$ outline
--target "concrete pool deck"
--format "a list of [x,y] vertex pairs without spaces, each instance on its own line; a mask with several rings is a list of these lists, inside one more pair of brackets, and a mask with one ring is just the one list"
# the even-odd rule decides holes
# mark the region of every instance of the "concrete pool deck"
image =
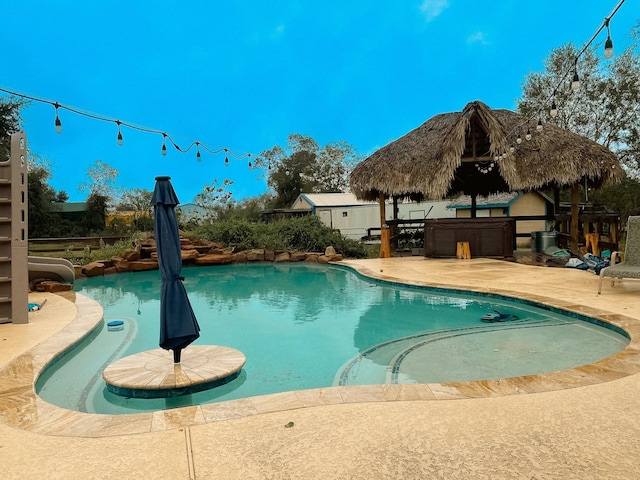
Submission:
[[[29,409],[14,407],[30,392],[15,383],[15,375],[0,375],[0,408],[4,411],[0,427],[0,454],[4,478],[257,478],[636,478],[640,460],[640,379],[633,351],[609,369],[587,368],[578,376],[566,376],[529,394],[530,386],[544,382],[522,382],[514,386],[505,382],[472,382],[470,386],[451,388],[424,388],[416,392],[394,392],[384,387],[350,387],[349,392],[327,389],[326,397],[340,396],[340,402],[300,392],[245,400],[246,414],[236,412],[219,421],[214,415],[203,422],[196,407],[163,412],[143,426],[121,417],[116,428],[105,416],[93,416],[80,431],[81,419],[63,410],[44,406],[31,395]],[[583,271],[522,265],[493,260],[436,260],[416,257],[340,262],[376,277],[395,281],[517,295],[608,318],[631,332],[633,350],[640,331],[640,282],[624,281],[612,289],[607,282],[600,297],[597,293],[598,277]],[[29,325],[0,325],[0,367],[6,372],[8,366],[44,345],[75,322],[81,298],[49,296],[44,310],[30,313]],[[41,301],[45,294],[32,294],[30,301]]]

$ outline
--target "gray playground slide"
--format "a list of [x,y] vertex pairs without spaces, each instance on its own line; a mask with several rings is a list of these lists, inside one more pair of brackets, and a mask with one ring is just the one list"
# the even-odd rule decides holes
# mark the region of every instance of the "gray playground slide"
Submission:
[[64,283],[74,283],[75,279],[75,271],[72,263],[66,259],[34,256],[28,256],[28,262],[29,280],[30,282],[36,279],[45,279],[63,282]]

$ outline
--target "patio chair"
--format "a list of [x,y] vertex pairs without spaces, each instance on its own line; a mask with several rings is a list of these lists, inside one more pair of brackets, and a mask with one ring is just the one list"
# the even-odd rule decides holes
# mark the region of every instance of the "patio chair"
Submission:
[[611,277],[612,288],[615,283],[615,279],[621,279],[625,278],[640,279],[640,216],[630,216],[628,220],[624,262],[616,264],[617,258],[619,252],[613,252],[611,259],[611,266],[604,268],[600,271],[598,294],[600,294],[604,277]]

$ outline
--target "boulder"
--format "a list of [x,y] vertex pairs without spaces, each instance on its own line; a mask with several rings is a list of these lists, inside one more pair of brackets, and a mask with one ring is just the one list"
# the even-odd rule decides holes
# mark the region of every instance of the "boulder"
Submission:
[[324,255],[328,257],[332,257],[333,256],[337,253],[334,247],[333,246],[329,246],[327,247],[326,247]]
[[304,262],[309,263],[318,263],[318,259],[320,255],[321,254],[310,253],[312,254],[307,254],[307,258],[304,261]]
[[159,268],[158,262],[153,260],[141,260],[139,261],[129,262],[129,271],[141,271],[154,270]]
[[274,262],[277,263],[286,262],[290,261],[290,254],[287,252],[282,252],[284,253],[277,254],[275,257]]
[[264,261],[265,259],[265,251],[262,249],[253,249],[246,252],[247,260],[248,261]]
[[306,260],[307,256],[308,255],[304,252],[292,252],[290,255],[290,261],[295,262],[300,262]]
[[228,255],[224,254],[217,254],[209,253],[211,254],[202,255],[195,259],[194,260],[195,264],[200,265],[217,265],[228,264],[232,262],[232,257],[229,253]]
[[265,250],[264,253],[264,260],[268,262],[273,262],[275,259],[275,252],[272,250]]
[[36,291],[42,292],[55,293],[67,291],[71,291],[73,288],[73,284],[62,283],[54,281],[45,281],[36,285]]
[[92,277],[104,275],[105,265],[99,262],[91,262],[83,267],[83,274],[88,277]]
[[232,259],[233,263],[247,263],[247,253],[245,252],[239,252],[232,255]]
[[126,260],[127,261],[136,261],[140,259],[140,251],[132,249],[128,249],[130,250],[125,250],[121,255],[122,259]]
[[190,249],[186,250],[185,249],[181,250],[181,257],[183,261],[192,260],[196,259],[196,258],[200,257],[200,252],[196,249]]

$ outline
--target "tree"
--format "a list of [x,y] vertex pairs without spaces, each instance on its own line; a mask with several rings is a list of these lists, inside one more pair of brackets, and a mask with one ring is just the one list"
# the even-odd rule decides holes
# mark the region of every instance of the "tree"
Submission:
[[[578,53],[572,44],[565,45],[553,51],[545,61],[545,71],[532,73],[526,77],[522,96],[519,100],[518,110],[524,115],[557,125],[598,142],[618,154],[629,174],[637,177],[640,173],[640,58],[637,52],[638,48],[637,25],[633,35],[637,40],[622,53],[615,56],[613,60],[603,60],[595,47],[586,49],[576,64],[575,60]],[[573,73],[574,67],[579,75],[580,88],[574,92],[568,86],[567,72]],[[557,105],[558,113],[555,119],[549,114],[552,100]]]
[[100,160],[96,160],[92,166],[88,167],[87,173],[85,177],[86,183],[79,185],[79,190],[84,193],[87,193],[89,197],[94,195],[103,197],[107,200],[107,205],[111,203],[116,204],[119,197],[116,182],[119,172],[106,163]]
[[10,135],[21,130],[21,122],[20,109],[28,103],[25,100],[21,99],[2,97],[4,98],[0,98],[0,158],[5,159],[9,157],[10,153]]
[[225,178],[221,185],[216,178],[210,185],[205,185],[202,192],[196,195],[194,202],[197,206],[201,208],[206,212],[204,220],[211,221],[223,218],[227,209],[232,207],[235,202],[231,198],[233,194],[228,189],[234,182]]
[[605,187],[594,192],[591,199],[595,205],[604,207],[609,210],[620,214],[623,224],[630,215],[636,215],[640,214],[640,180],[625,176],[622,181],[618,184]]
[[108,200],[106,196],[96,193],[92,193],[88,198],[86,204],[87,204],[82,223],[83,235],[90,236],[102,233],[105,229],[105,220]]
[[120,197],[119,202],[116,206],[116,210],[121,211],[133,211],[143,213],[150,212],[152,208],[151,201],[153,194],[153,192],[146,189],[132,188],[124,191]]
[[356,152],[355,148],[343,141],[330,143],[322,147],[310,136],[298,134],[290,134],[287,138],[287,144],[284,148],[278,145],[261,153],[255,165],[268,168],[267,186],[276,194],[272,206],[276,208],[290,207],[300,193],[328,193],[345,192],[349,190],[349,175],[354,166],[362,159]]

